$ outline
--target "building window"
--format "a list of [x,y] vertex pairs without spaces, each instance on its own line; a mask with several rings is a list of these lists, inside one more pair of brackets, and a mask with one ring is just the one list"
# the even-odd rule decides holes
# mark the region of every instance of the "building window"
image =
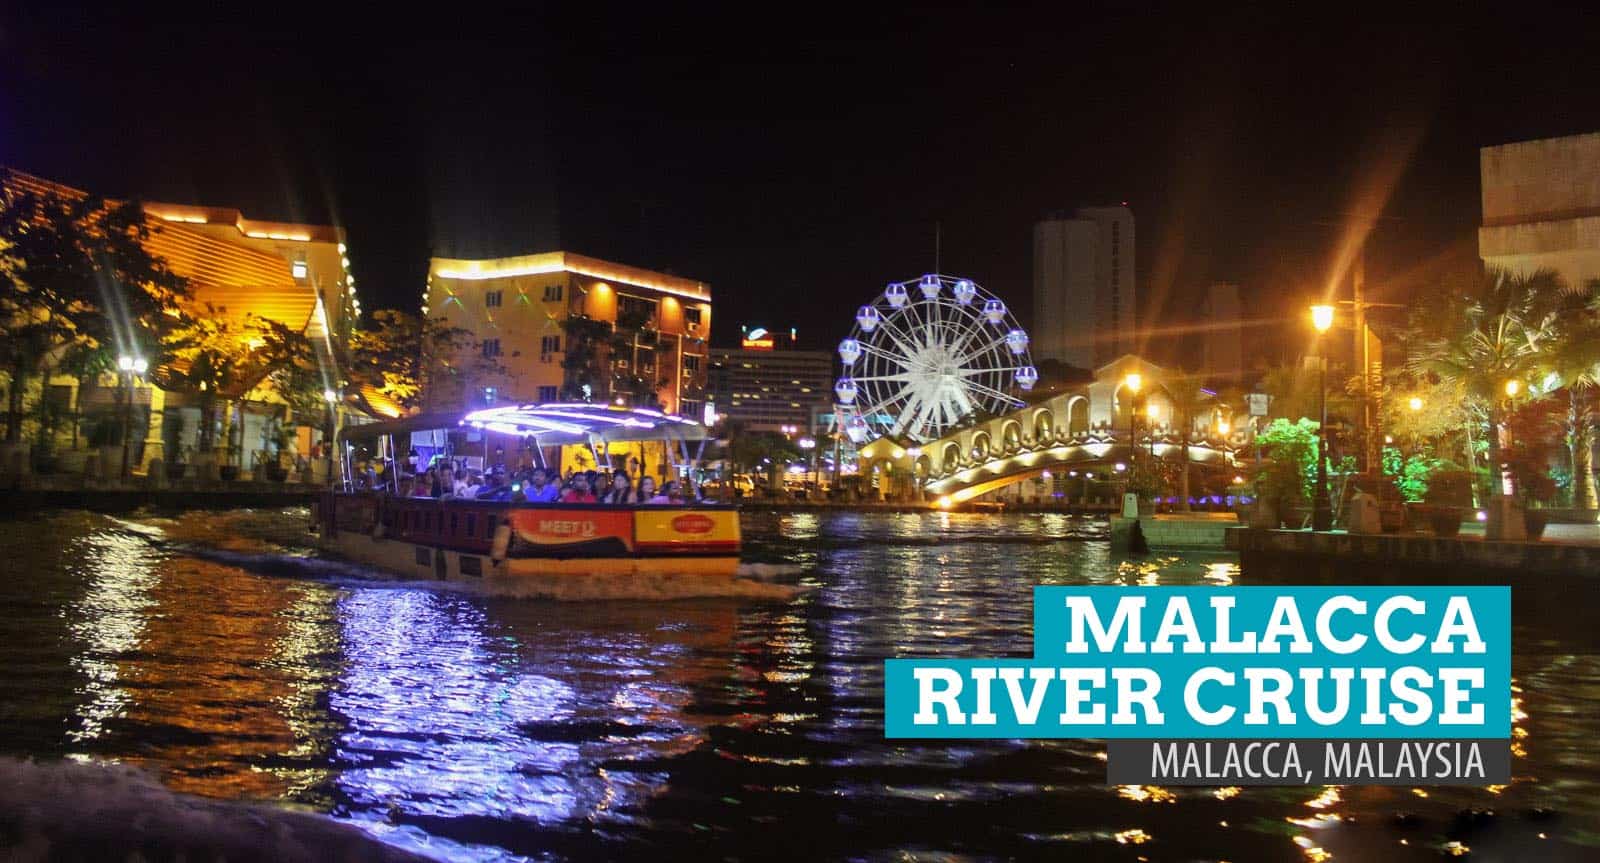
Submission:
[[689,355],[685,354],[682,359],[682,366],[685,374],[693,374],[698,372],[701,368],[701,357],[697,355]]
[[540,386],[538,389],[538,400],[541,402],[555,402],[558,398],[558,386]]
[[500,339],[496,338],[494,339],[485,339],[482,343],[482,353],[485,358],[497,357],[501,355]]
[[303,279],[307,278],[308,272],[308,266],[305,260],[297,260],[292,263],[292,274],[294,279]]
[[560,302],[563,298],[563,286],[558,284],[545,286],[543,290],[543,302]]
[[503,302],[503,291],[498,290],[485,292],[485,303],[486,307],[501,307]]
[[543,336],[541,339],[540,348],[541,354],[554,354],[560,352],[561,348],[560,341],[560,336]]
[[702,309],[698,306],[690,306],[683,309],[683,317],[686,324],[693,326],[697,326],[701,324],[702,318]]
[[653,325],[656,313],[656,303],[650,300],[619,294],[617,300],[617,326],[636,328]]

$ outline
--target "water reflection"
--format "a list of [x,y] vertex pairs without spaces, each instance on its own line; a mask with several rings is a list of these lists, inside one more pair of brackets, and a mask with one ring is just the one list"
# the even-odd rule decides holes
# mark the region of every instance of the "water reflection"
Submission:
[[[882,660],[894,656],[1021,656],[1030,653],[1033,584],[1226,584],[1244,581],[1232,556],[1191,554],[1120,558],[1106,544],[1102,525],[1057,514],[997,517],[947,513],[880,515],[804,513],[753,514],[747,527],[755,560],[802,563],[808,592],[789,602],[553,603],[489,598],[430,586],[338,579],[287,564],[303,554],[303,513],[250,513],[120,522],[80,513],[44,514],[13,530],[0,606],[0,716],[10,731],[6,752],[133,761],[154,768],[169,785],[209,796],[273,798],[327,812],[418,850],[449,857],[592,859],[800,855],[855,859],[1073,856],[1125,860],[1431,860],[1454,854],[1503,859],[1593,859],[1600,791],[1600,653],[1574,641],[1587,627],[1582,603],[1526,602],[1515,620],[1515,781],[1495,788],[1185,788],[1104,785],[1104,748],[1092,741],[893,741],[882,738]],[[167,541],[223,544],[240,556],[223,563],[182,554]]]

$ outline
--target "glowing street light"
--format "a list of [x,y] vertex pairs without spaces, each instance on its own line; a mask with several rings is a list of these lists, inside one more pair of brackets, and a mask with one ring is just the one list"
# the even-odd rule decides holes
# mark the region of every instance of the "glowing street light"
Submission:
[[1424,405],[1423,401],[1420,397],[1414,396],[1409,399],[1408,404],[1411,411],[1416,412],[1420,411]]
[[148,369],[148,362],[142,357],[122,355],[118,357],[118,368],[125,374],[126,384],[126,396],[124,402],[122,438],[123,442],[123,450],[120,476],[125,479],[129,476],[130,464],[132,405],[134,397],[134,375],[143,375]]
[[[1319,344],[1319,414],[1317,466],[1317,483],[1313,505],[1313,531],[1326,531],[1332,529],[1332,510],[1329,495],[1327,475],[1327,439],[1326,380],[1327,360],[1324,347]],[[1334,306],[1318,304],[1310,307],[1312,323],[1319,336],[1324,334],[1334,325]]]
[[1521,386],[1521,382],[1516,379],[1511,379],[1506,381],[1504,387],[1506,395],[1513,398],[1519,394]]
[[1313,326],[1319,334],[1326,333],[1332,326],[1334,322],[1335,310],[1332,305],[1313,305],[1310,309]]

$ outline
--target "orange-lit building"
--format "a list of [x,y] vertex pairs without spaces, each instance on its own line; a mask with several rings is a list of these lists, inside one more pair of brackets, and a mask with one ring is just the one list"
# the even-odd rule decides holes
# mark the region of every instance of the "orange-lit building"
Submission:
[[[210,307],[242,325],[250,314],[281,323],[310,336],[327,363],[347,337],[360,312],[342,231],[333,226],[251,220],[235,209],[143,202],[151,230],[146,248],[189,282],[192,311],[203,315]],[[184,395],[141,384],[135,388],[135,406],[141,424],[149,430],[145,441],[135,435],[135,460],[185,458],[196,439],[200,414]],[[249,469],[253,454],[276,447],[269,426],[281,409],[269,391],[256,390],[238,408],[233,462]],[[57,378],[48,382],[40,397],[53,399],[82,422],[119,406],[117,382],[110,380],[79,386],[75,379]],[[70,198],[83,198],[87,192],[0,166],[0,188]],[[300,453],[310,450],[310,432],[299,432]]]
[[426,395],[432,409],[450,409],[499,402],[548,402],[560,399],[658,406],[665,412],[699,418],[706,402],[707,340],[711,324],[711,290],[704,282],[566,252],[552,252],[490,260],[432,259],[424,301],[424,314],[471,333],[470,346],[453,364],[459,373],[457,385]]

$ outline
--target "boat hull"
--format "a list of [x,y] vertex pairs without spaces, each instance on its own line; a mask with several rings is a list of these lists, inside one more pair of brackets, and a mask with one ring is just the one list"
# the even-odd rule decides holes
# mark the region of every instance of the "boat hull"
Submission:
[[730,582],[738,575],[741,540],[737,509],[726,507],[539,505],[423,499],[397,499],[379,495],[329,494],[319,502],[314,518],[322,547],[345,558],[407,578],[490,583],[526,594],[566,597],[610,596],[633,592],[668,595],[717,595],[731,593],[717,582]]

